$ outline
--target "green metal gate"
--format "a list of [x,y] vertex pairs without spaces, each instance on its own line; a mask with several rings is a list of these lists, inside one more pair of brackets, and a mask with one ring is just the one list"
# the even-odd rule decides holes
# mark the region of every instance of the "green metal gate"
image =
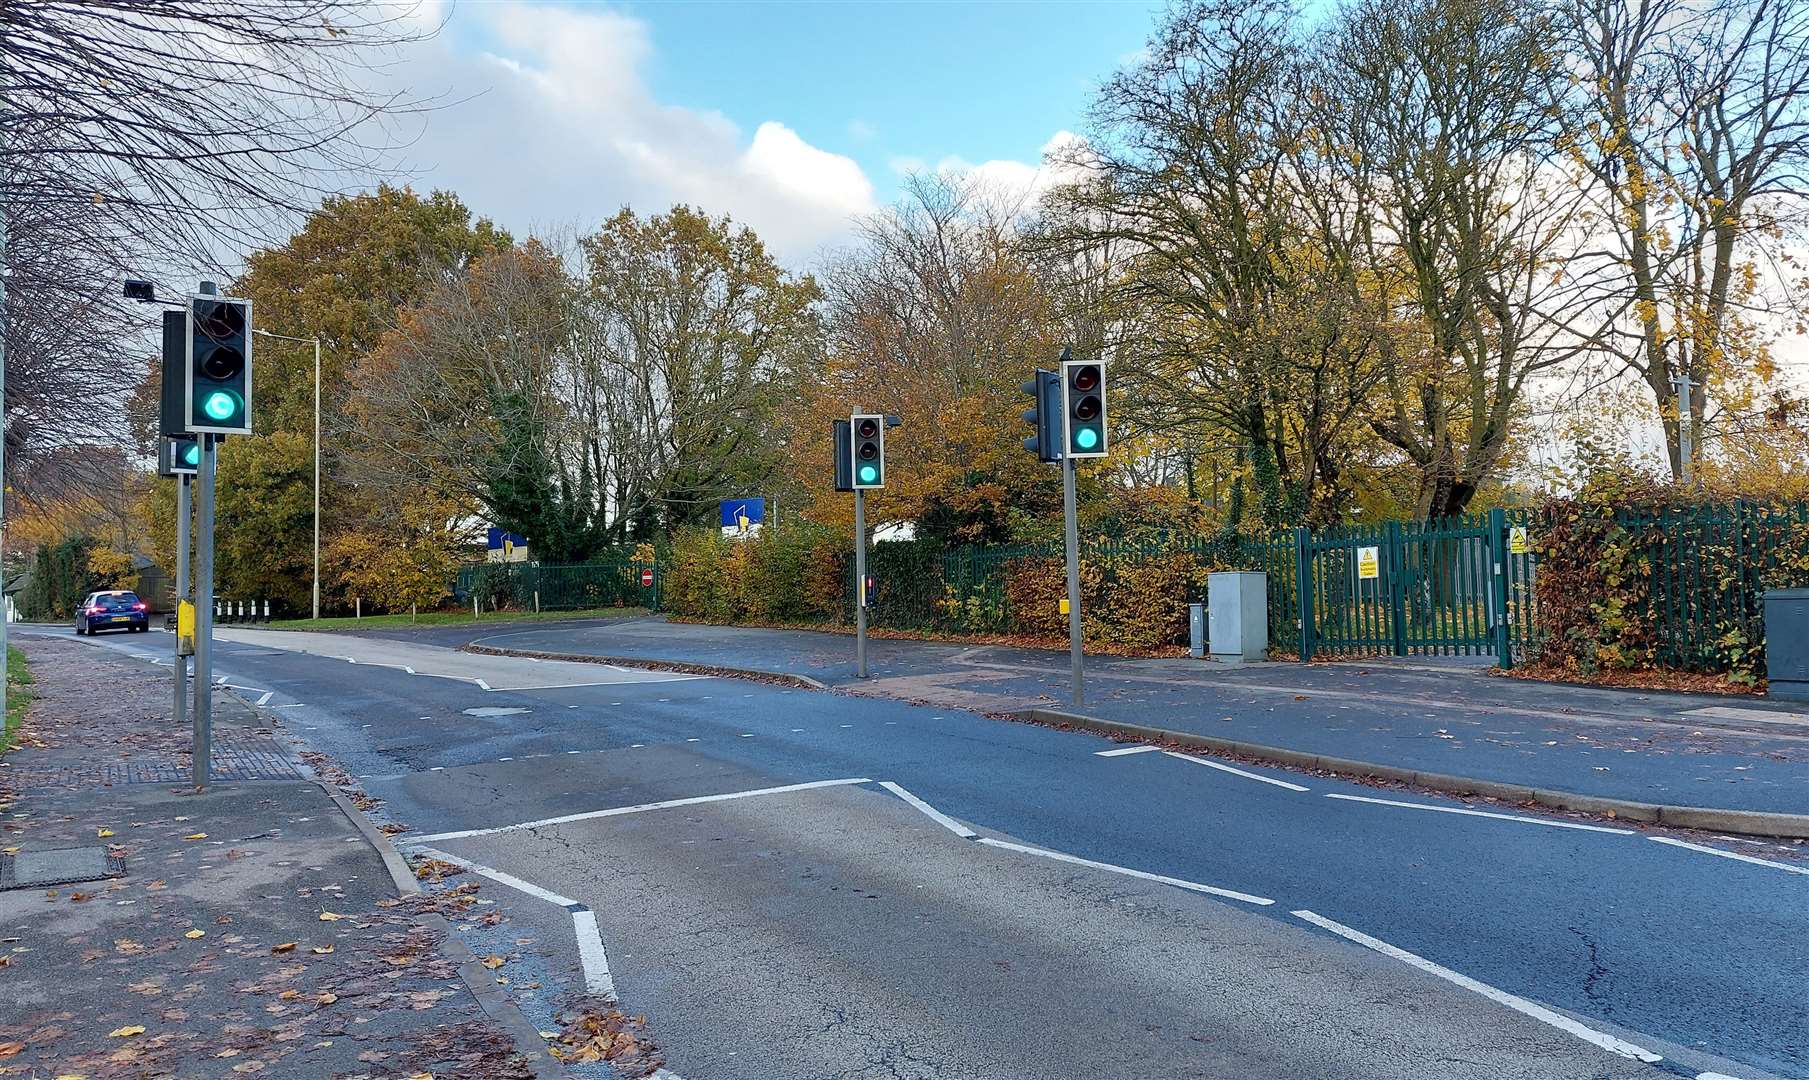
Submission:
[[1301,660],[1324,655],[1489,655],[1506,669],[1524,654],[1533,630],[1533,560],[1528,510],[1498,510],[1422,523],[1392,522],[1317,531],[1295,530]]

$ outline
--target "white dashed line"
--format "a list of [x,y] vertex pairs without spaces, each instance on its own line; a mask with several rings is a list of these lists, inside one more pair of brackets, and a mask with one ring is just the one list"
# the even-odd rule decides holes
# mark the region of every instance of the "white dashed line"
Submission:
[[1663,1061],[1661,1055],[1585,1025],[1532,1002],[1475,980],[1307,910],[1295,910],[1293,915],[1358,944],[1450,982],[1617,1055],[1649,1063]]
[[1136,745],[1095,752],[1095,756],[1114,757],[1161,751],[1160,747],[1144,745]]
[[1308,792],[1308,788],[1297,784],[1258,774],[1204,758],[1180,752],[1164,751],[1169,756],[1249,779],[1269,784],[1296,792]]
[[1667,837],[1652,836],[1647,839],[1672,846],[1801,875],[1809,875],[1809,867],[1794,866],[1779,862],[1762,859],[1710,846],[1691,843]]
[[1587,824],[1481,811],[1454,807],[1447,807],[1335,793],[1326,793],[1327,798],[1428,811],[1487,818],[1546,826],[1621,835],[1632,835],[1632,830],[1591,825]]
[[617,995],[594,912],[588,908],[571,912],[577,940],[580,960],[585,976],[586,987],[589,992],[602,995],[613,1000]]
[[274,695],[274,691],[265,691],[258,699],[255,703],[256,706],[266,706]]

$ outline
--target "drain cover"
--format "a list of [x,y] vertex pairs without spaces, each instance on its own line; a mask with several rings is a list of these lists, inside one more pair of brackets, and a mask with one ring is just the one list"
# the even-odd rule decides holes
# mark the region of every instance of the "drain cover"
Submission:
[[107,854],[106,849],[97,846],[22,852],[0,859],[0,890],[39,887],[105,879],[123,873],[123,861]]

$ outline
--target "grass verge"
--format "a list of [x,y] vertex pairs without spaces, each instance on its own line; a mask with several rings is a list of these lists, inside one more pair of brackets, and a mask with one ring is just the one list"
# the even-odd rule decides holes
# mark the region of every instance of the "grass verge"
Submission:
[[17,732],[29,703],[36,697],[35,692],[30,688],[33,682],[25,656],[19,648],[9,646],[7,653],[6,674],[7,684],[4,729],[0,736],[0,754],[11,749]]
[[320,631],[347,630],[501,622],[546,621],[585,618],[614,618],[646,614],[646,609],[635,607],[613,607],[609,608],[571,611],[521,612],[511,611],[487,612],[478,620],[470,612],[424,612],[415,617],[405,613],[367,616],[362,618],[348,617],[308,619],[275,620],[268,624],[273,629]]

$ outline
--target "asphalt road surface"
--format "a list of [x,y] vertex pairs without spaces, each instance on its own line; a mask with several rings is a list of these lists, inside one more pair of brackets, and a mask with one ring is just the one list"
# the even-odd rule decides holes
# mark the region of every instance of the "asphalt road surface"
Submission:
[[[398,843],[466,863],[514,890],[515,931],[529,925],[548,985],[612,990],[648,1023],[673,1075],[688,1080],[1070,1077],[1433,1078],[1809,1077],[1809,868],[1801,849],[1514,810],[1162,752],[940,708],[739,681],[464,654],[404,640],[223,630],[215,672],[317,749],[333,755],[410,830]],[[101,645],[166,660],[167,636],[102,638]]]

